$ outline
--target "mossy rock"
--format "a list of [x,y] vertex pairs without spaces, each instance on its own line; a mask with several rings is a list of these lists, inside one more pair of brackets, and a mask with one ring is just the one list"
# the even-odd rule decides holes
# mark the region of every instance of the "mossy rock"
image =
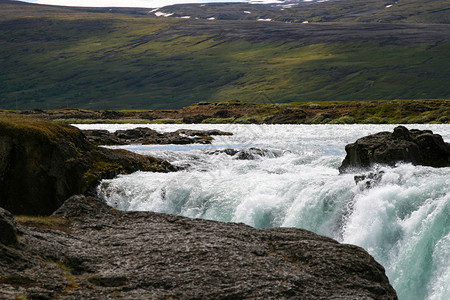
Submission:
[[88,142],[83,133],[75,127],[45,120],[20,116],[2,115],[0,119],[0,206],[10,211],[14,214],[33,215],[49,215],[61,205],[71,195],[87,193],[102,179],[133,172],[140,170],[165,172],[175,170],[169,163],[147,156],[143,156],[122,150],[114,150],[97,147]]

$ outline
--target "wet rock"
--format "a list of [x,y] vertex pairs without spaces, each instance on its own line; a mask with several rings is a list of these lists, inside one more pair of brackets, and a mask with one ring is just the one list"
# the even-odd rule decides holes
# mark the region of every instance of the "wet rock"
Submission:
[[358,139],[355,143],[349,144],[345,147],[347,154],[339,169],[341,173],[345,172],[352,169],[369,168],[376,164],[383,164],[392,166],[399,162],[411,163],[415,165],[421,165],[435,167],[445,167],[450,166],[450,144],[444,142],[441,136],[428,130],[419,130],[415,129],[409,130],[403,126],[399,126],[394,129],[393,133],[387,132],[382,132]]
[[229,148],[212,151],[207,152],[207,154],[211,154],[213,155],[223,153],[227,155],[232,156],[236,159],[241,160],[253,160],[258,159],[262,157],[268,157],[273,158],[278,157],[282,155],[282,151],[276,151],[251,147],[252,148],[238,150],[236,149]]
[[230,132],[226,132],[219,130],[215,129],[209,130],[196,130],[184,129],[180,129],[176,131],[175,132],[175,133],[182,134],[189,136],[230,136],[234,134]]
[[[242,224],[226,223],[147,212],[120,212],[109,207],[99,199],[82,196],[69,198],[51,218],[63,218],[70,221],[70,234],[57,230],[21,225],[22,234],[20,247],[0,256],[0,294],[7,294],[13,299],[20,295],[28,298],[39,296],[43,299],[105,299],[109,298],[146,299],[342,299],[397,299],[395,292],[389,283],[384,270],[369,254],[359,247],[339,243],[333,240],[302,229],[282,228],[260,230]],[[8,264],[11,256],[20,257],[21,265]]]
[[0,209],[0,243],[1,243],[5,245],[15,245],[17,242],[17,235],[16,224],[11,213],[1,208]]
[[383,174],[386,172],[382,171],[378,171],[376,172],[371,172],[366,174],[358,175],[354,176],[355,183],[358,185],[358,184],[362,183],[363,187],[367,189],[373,188],[376,185],[382,180]]
[[142,156],[127,151],[108,149],[97,147],[87,141],[85,136],[76,127],[60,124],[45,120],[26,117],[7,116],[0,119],[0,206],[15,214],[48,215],[60,206],[71,195],[91,192],[101,179],[114,177],[120,174],[132,173],[139,170],[168,172],[177,169],[166,162],[149,156]]
[[193,143],[207,144],[211,143],[213,135],[232,135],[232,133],[227,132],[223,132],[219,130],[193,130],[181,129],[174,132],[168,132],[160,133],[149,128],[140,127],[135,129],[123,130],[119,130],[113,133],[111,133],[105,130],[83,130],[84,134],[87,136],[88,140],[97,145],[117,145],[140,144],[195,144]]
[[105,130],[83,130],[82,132],[84,133],[89,141],[90,142],[96,145],[121,145],[122,141],[116,136],[110,133],[109,131]]

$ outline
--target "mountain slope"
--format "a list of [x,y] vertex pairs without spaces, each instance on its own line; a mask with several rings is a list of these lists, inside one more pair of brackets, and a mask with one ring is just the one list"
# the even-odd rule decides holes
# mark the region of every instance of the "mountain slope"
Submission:
[[74,107],[96,109],[111,109],[138,108],[155,109],[178,108],[199,101],[220,101],[234,99],[257,102],[290,102],[297,101],[450,98],[450,57],[450,27],[446,24],[329,23],[309,24],[289,24],[281,22],[257,22],[253,20],[215,21],[172,18],[158,18],[133,12],[112,13],[85,11],[78,9],[24,4],[1,1],[0,9],[0,109],[21,109]]
[[199,4],[183,4],[167,6],[151,13],[156,14],[163,13],[171,17],[177,17],[188,16],[201,19],[214,18],[218,20],[255,20],[259,19],[298,23],[307,22],[381,22],[397,23],[401,22],[408,23],[450,23],[450,0],[389,0],[385,1],[373,0],[336,0],[324,2],[315,2],[292,1],[288,0],[266,5],[253,5],[245,3],[221,3]]

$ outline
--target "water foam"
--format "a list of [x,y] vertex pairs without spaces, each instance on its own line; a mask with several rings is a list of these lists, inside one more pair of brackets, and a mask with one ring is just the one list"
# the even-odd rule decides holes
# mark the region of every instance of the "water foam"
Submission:
[[[337,170],[344,155],[344,146],[362,136],[381,131],[392,131],[395,125],[320,125],[316,126],[274,125],[257,126],[205,125],[151,125],[155,130],[172,131],[181,127],[197,129],[216,129],[235,132],[234,136],[217,137],[212,146],[147,146],[137,145],[127,148],[140,153],[156,155],[178,165],[187,167],[185,171],[165,174],[140,172],[110,180],[104,180],[99,187],[99,195],[111,205],[123,210],[146,210],[223,221],[243,222],[254,227],[295,227],[304,228],[336,239],[341,242],[355,244],[364,248],[385,267],[388,276],[401,299],[450,299],[450,218],[450,168],[439,169],[401,164],[394,168],[380,166],[373,171],[384,171],[381,180],[368,190],[363,183],[355,184],[354,174],[339,175]],[[230,147],[240,149],[255,147],[278,155],[262,155],[250,160],[241,160],[226,154],[213,151]],[[414,125],[409,128],[430,129],[442,135],[446,141],[450,140],[450,125]],[[114,125],[120,127],[137,125]]]

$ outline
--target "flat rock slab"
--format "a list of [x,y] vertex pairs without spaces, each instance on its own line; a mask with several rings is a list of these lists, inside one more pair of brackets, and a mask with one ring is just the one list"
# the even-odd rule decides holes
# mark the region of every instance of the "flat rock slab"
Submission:
[[217,222],[148,212],[121,212],[109,207],[101,201],[91,197],[73,196],[51,217],[60,227],[46,228],[50,224],[39,226],[18,226],[21,233],[19,246],[11,247],[0,243],[0,295],[7,295],[13,298],[22,295],[30,299],[40,297],[44,299],[56,298],[64,299],[261,299],[397,299],[396,293],[390,285],[382,266],[361,248],[351,245],[340,244],[336,241],[305,230],[284,228],[259,230],[242,224]]

